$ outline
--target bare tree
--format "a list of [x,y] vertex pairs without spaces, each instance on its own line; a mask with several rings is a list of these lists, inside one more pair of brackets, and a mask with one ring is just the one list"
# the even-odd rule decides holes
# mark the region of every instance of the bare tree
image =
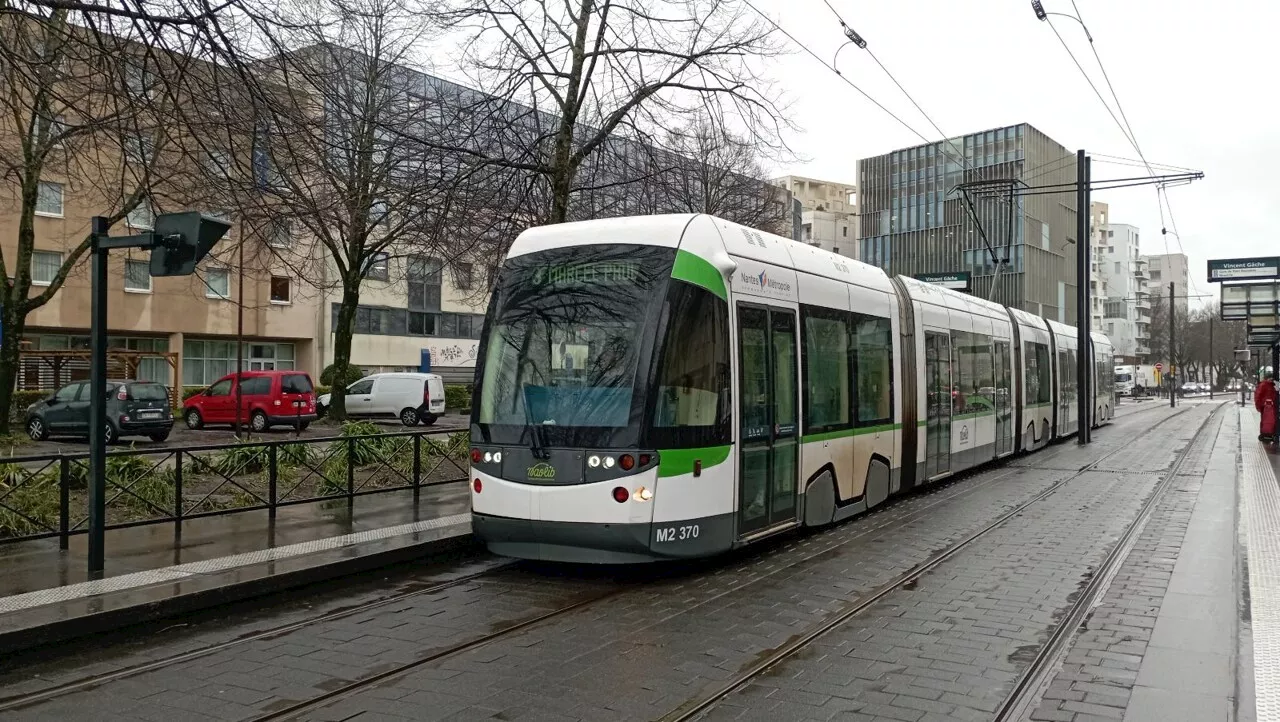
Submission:
[[761,61],[778,53],[767,25],[743,6],[724,0],[582,0],[554,5],[534,0],[440,0],[434,15],[449,29],[464,33],[463,56],[478,84],[512,105],[534,109],[518,129],[527,150],[516,157],[476,151],[491,162],[531,173],[543,183],[546,203],[545,222],[559,223],[577,216],[570,207],[576,195],[627,184],[625,172],[612,179],[597,175],[580,184],[579,173],[594,155],[603,151],[625,156],[626,148],[608,148],[609,143],[644,143],[651,135],[703,114],[719,125],[737,124],[754,144],[777,145],[781,129],[788,125],[769,83],[761,75]]
[[659,175],[657,186],[665,193],[662,204],[668,212],[706,213],[772,233],[789,236],[790,215],[789,194],[764,180],[764,172],[757,146],[747,139],[736,136],[704,116],[683,128],[669,132],[664,145],[670,152],[660,152],[659,162],[666,166]]
[[80,266],[90,249],[89,228],[67,229],[79,237],[63,248],[36,250],[36,227],[40,216],[61,217],[68,199],[115,224],[125,220],[130,227],[145,228],[153,217],[157,201],[188,201],[192,187],[187,181],[186,161],[174,141],[181,131],[174,121],[175,109],[185,102],[167,81],[186,72],[194,58],[182,48],[187,36],[166,37],[145,25],[106,21],[100,14],[34,7],[34,11],[0,13],[0,71],[7,83],[0,95],[0,170],[11,189],[18,229],[12,254],[0,255],[0,276],[8,279],[0,289],[5,340],[0,353],[0,429],[6,434],[20,346],[30,314],[49,303]]
[[[411,50],[422,37],[421,11],[408,0],[303,0],[296,9],[322,21],[313,26],[280,32],[279,41],[286,50],[257,67],[261,104],[253,173],[248,178],[256,190],[237,194],[242,201],[257,204],[256,214],[268,222],[285,223],[306,239],[289,254],[280,254],[306,282],[341,294],[333,326],[333,363],[343,377],[349,366],[362,289],[368,282],[407,283],[409,311],[394,320],[406,325],[383,330],[398,334],[430,335],[439,299],[426,298],[432,280],[445,271],[461,272],[474,256],[490,252],[490,239],[509,224],[526,180],[516,169],[483,161],[478,154],[500,118],[471,110],[498,107],[492,100],[412,70]],[[345,388],[334,386],[329,410],[337,420],[345,417]]]

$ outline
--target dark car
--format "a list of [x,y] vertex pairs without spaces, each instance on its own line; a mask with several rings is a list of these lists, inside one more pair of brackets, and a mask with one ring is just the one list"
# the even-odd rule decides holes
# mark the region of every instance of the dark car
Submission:
[[[120,436],[145,436],[157,442],[167,440],[174,421],[167,387],[159,383],[146,381],[108,381],[106,407],[107,424],[105,431],[107,443],[114,443]],[[90,409],[90,382],[82,381],[69,384],[42,400],[27,408],[25,426],[31,440],[40,441],[52,436],[88,436]]]

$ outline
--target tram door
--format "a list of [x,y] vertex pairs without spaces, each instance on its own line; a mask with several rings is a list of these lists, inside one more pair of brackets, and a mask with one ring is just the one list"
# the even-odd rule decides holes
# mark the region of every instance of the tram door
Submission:
[[950,339],[947,333],[926,332],[925,340],[927,408],[926,427],[926,455],[925,478],[930,478],[950,470],[951,419],[953,402],[952,393]]
[[738,310],[741,384],[740,423],[740,446],[739,535],[745,535],[797,518],[797,480],[799,456],[797,323],[794,311],[756,306],[740,305]]
[[996,452],[997,456],[1011,452],[1013,443],[1012,432],[1011,380],[1010,357],[1011,349],[1009,341],[995,341],[994,350],[995,365],[994,372],[996,385],[995,394],[996,428]]

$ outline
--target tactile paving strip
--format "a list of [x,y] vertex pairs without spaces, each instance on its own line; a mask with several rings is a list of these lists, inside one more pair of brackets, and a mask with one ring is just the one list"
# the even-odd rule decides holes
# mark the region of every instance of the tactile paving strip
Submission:
[[0,598],[0,614],[168,582],[235,568],[270,562],[382,540],[460,525],[470,525],[470,513],[463,513],[405,524],[283,546],[152,570],[134,573]]
[[1262,446],[1249,431],[1258,427],[1258,415],[1252,409],[1240,409],[1241,434],[1242,492],[1247,530],[1248,560],[1255,678],[1256,722],[1280,722],[1280,487]]

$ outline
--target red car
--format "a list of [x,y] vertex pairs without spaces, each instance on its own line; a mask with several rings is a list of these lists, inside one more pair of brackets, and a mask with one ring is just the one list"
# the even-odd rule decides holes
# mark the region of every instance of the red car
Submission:
[[[239,374],[240,393],[241,399],[239,421],[257,432],[264,431],[272,425],[293,426],[298,423],[304,430],[309,423],[317,418],[314,388],[311,378],[307,373],[293,370],[274,370],[270,371],[247,371]],[[187,426],[192,429],[199,429],[207,424],[235,424],[236,418],[237,374],[229,374],[216,382],[202,392],[184,400],[184,416]]]

